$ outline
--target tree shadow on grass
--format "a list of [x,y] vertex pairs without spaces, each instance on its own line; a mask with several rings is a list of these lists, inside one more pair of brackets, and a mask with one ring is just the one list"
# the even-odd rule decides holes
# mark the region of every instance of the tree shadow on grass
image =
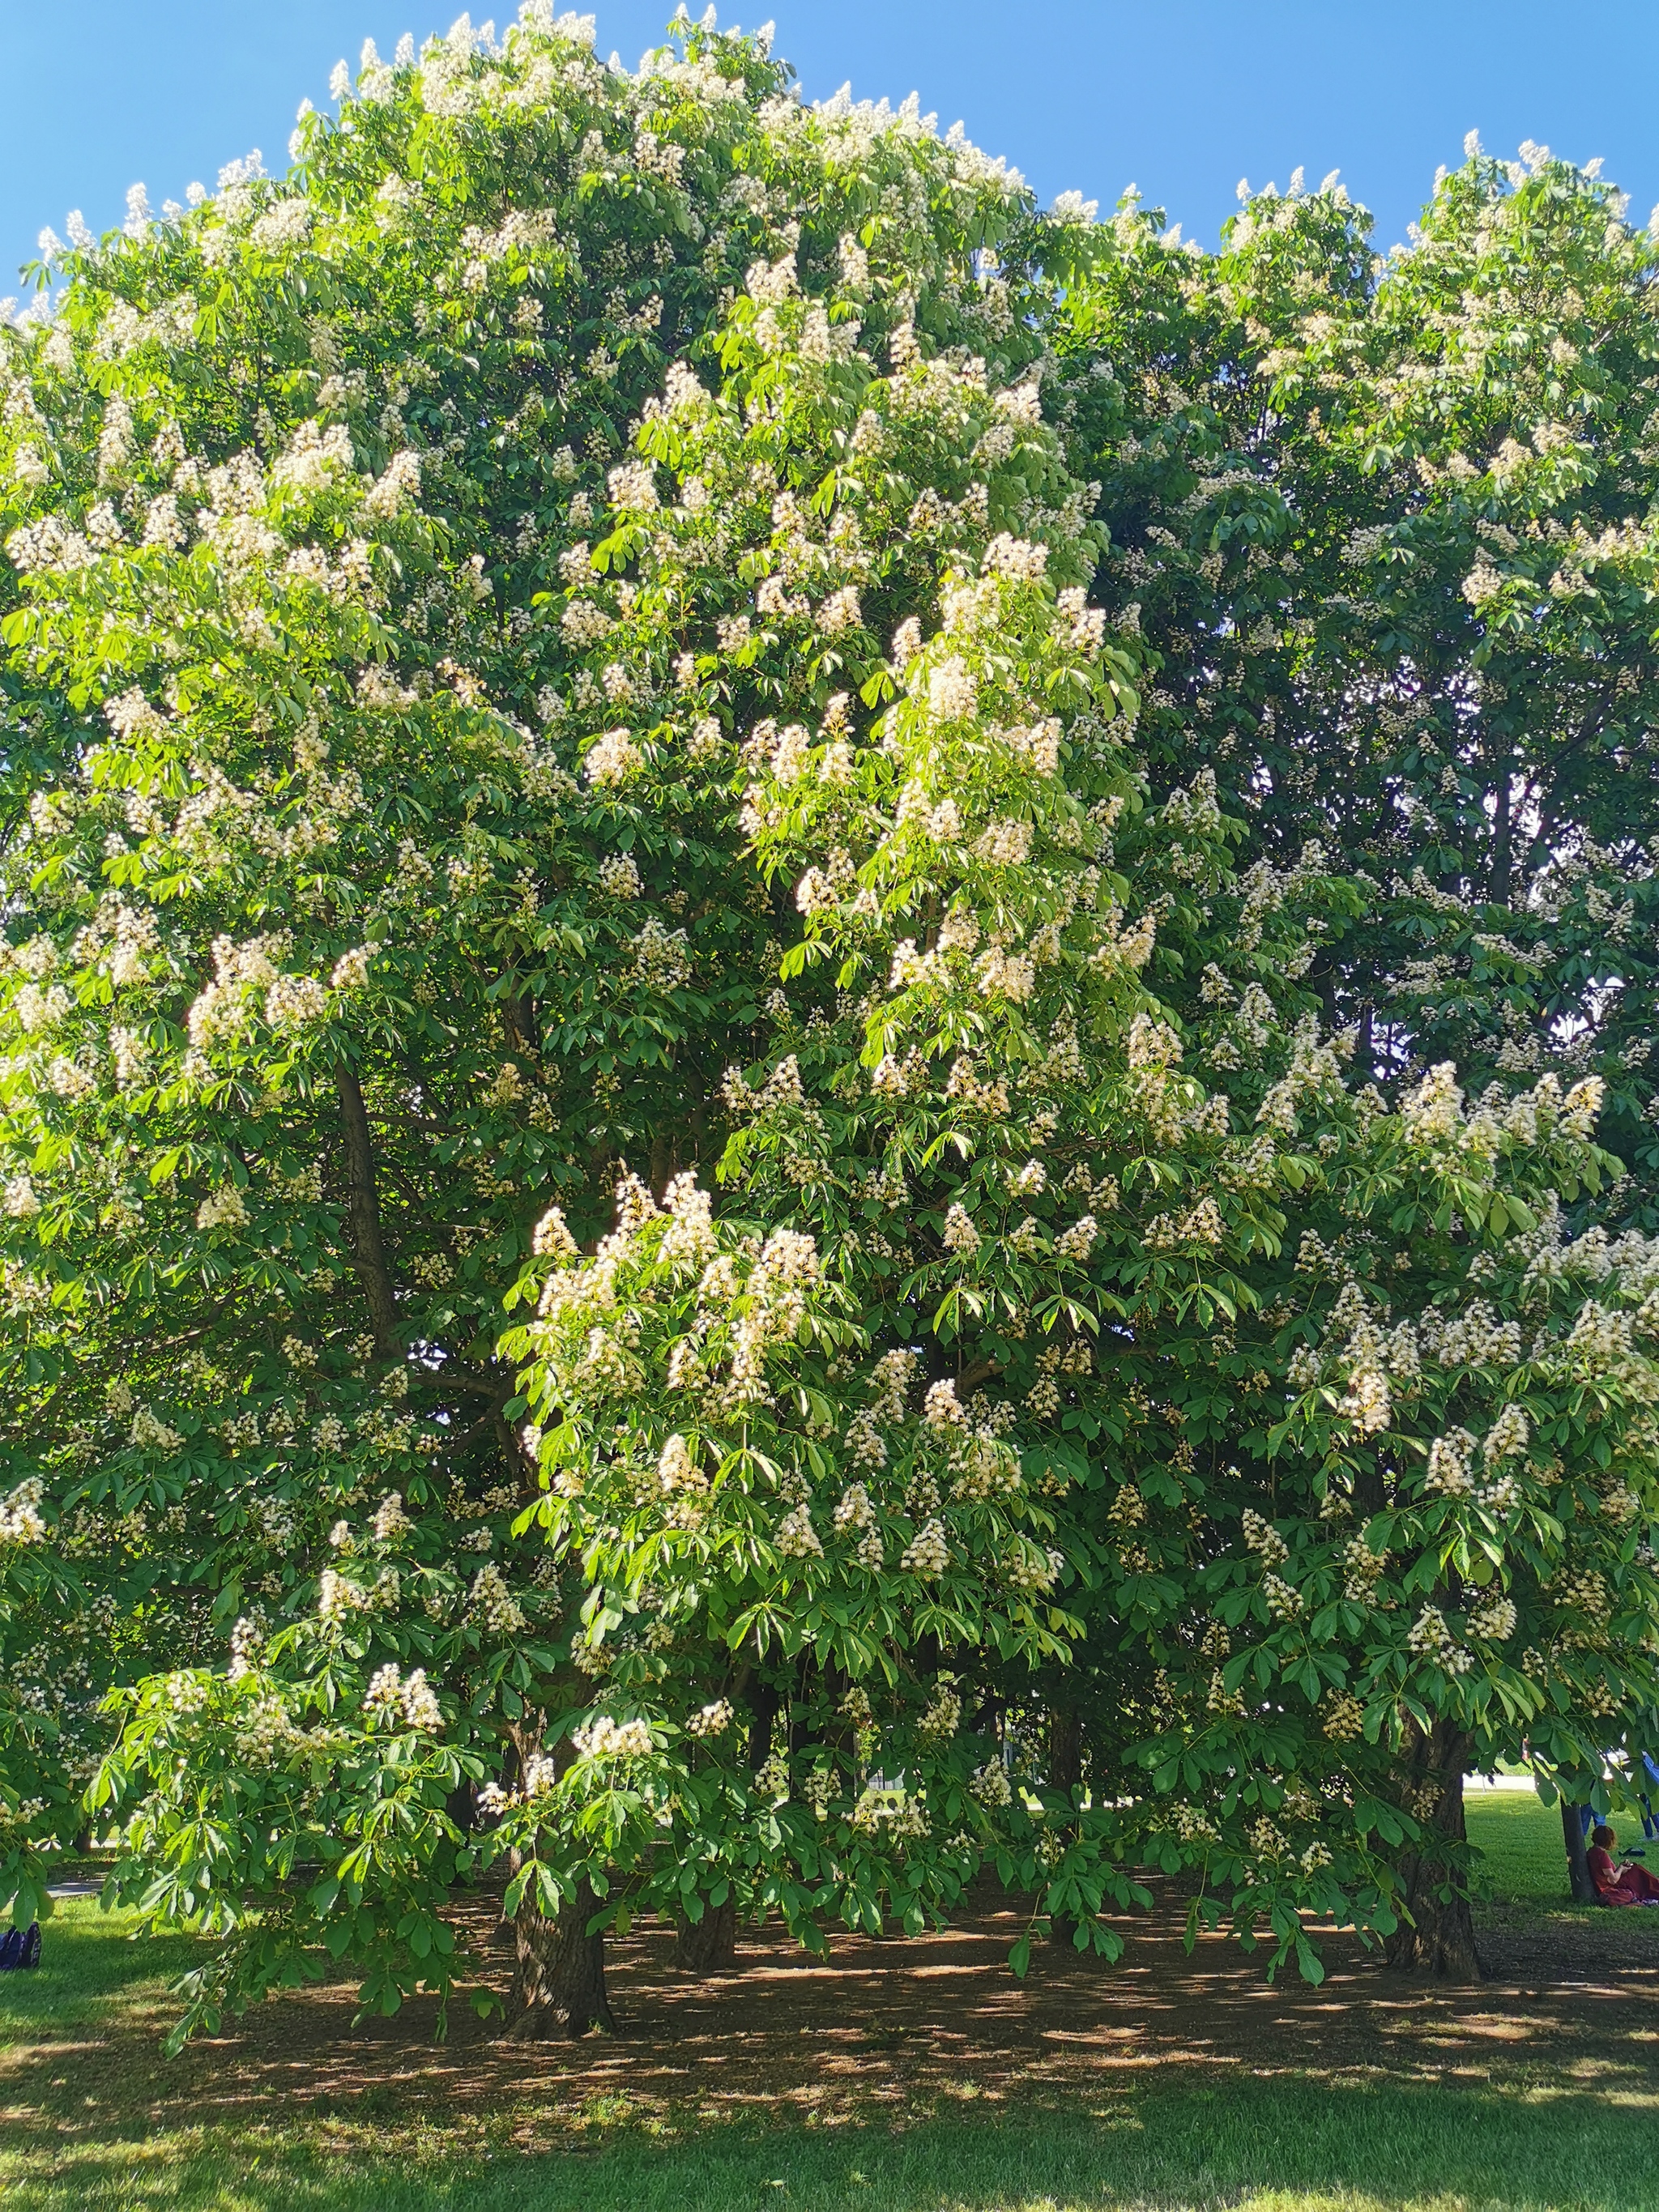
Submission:
[[[909,2211],[1341,2198],[1348,2207],[1429,2203],[1659,2209],[1659,1951],[1616,1917],[1493,1933],[1499,1979],[1470,1990],[1400,1983],[1344,1937],[1330,1940],[1326,1984],[1265,1983],[1260,1961],[1209,1938],[1188,1959],[1168,1911],[1142,1923],[1120,1969],[1044,1949],[1023,1984],[1005,1972],[1018,1914],[988,1911],[958,1929],[909,1941],[844,1940],[824,1966],[763,1932],[744,1942],[742,1972],[700,1984],[672,1972],[668,1933],[644,1926],[613,1948],[611,1989],[629,2033],[577,2044],[508,2045],[459,2006],[447,2043],[434,2044],[429,2005],[353,2030],[351,1992],[331,1984],[262,2008],[173,2063],[161,2059],[153,1978],[128,2019],[107,1990],[67,2037],[15,2045],[0,2064],[0,2174],[39,2212],[708,2212],[775,2203]],[[481,1898],[468,1907],[487,1946],[491,1906]]]

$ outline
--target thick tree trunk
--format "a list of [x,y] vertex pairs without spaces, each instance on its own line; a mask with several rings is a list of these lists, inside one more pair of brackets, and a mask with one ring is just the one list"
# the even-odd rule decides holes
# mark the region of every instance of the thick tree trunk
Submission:
[[583,1881],[571,1901],[552,1917],[536,1909],[527,1895],[514,1920],[516,1958],[514,1991],[514,2021],[508,2033],[516,2039],[533,2039],[557,2033],[576,2038],[596,2027],[615,2033],[616,2026],[606,1993],[602,1932],[586,1932],[599,1905],[590,1884]]
[[735,1898],[729,1893],[725,1901],[718,1906],[705,1901],[702,1919],[693,1922],[682,1912],[676,1913],[677,1938],[674,1965],[682,1971],[704,1977],[731,1972],[736,1965],[737,1912]]
[[1415,1729],[1409,1754],[1409,1778],[1413,1789],[1430,1788],[1436,1793],[1418,1850],[1401,1862],[1401,1924],[1385,1944],[1389,1966],[1450,1981],[1478,1981],[1485,1977],[1476,1945],[1464,1869],[1458,1853],[1441,1847],[1463,1845],[1467,1841],[1462,1782],[1470,1740],[1446,1723],[1438,1723],[1426,1737]]
[[1574,1902],[1589,1904],[1597,1902],[1596,1893],[1588,1865],[1587,1846],[1579,1806],[1560,1800],[1560,1813],[1568,1869],[1571,1897]]

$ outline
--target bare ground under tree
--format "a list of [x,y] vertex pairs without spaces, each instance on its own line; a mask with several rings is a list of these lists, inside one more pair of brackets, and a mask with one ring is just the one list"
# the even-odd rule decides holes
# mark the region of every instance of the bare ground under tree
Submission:
[[[1024,1983],[1007,1974],[1006,1955],[1022,1923],[1012,1910],[986,1911],[947,1933],[876,1940],[842,1936],[828,1966],[805,1959],[777,1931],[741,1931],[737,1972],[699,1983],[674,1968],[674,1929],[647,1924],[607,1947],[610,1994],[623,2033],[574,2042],[511,2042],[458,2002],[447,2043],[434,2044],[429,2003],[355,2027],[350,1990],[331,1984],[262,2008],[169,2064],[158,2055],[156,2016],[123,2019],[72,2039],[15,2045],[0,2064],[0,2119],[46,2147],[83,2128],[94,2095],[101,2126],[142,2130],[245,2118],[274,2098],[289,2112],[419,2112],[426,2126],[507,2121],[520,2142],[550,2142],[597,2114],[793,2118],[821,2124],[984,2103],[1048,2103],[1131,2087],[1152,2069],[1370,2081],[1579,2079],[1654,2093],[1659,2076],[1659,1913],[1486,1912],[1480,1936],[1492,1978],[1477,1988],[1452,1988],[1395,1975],[1350,1936],[1325,1933],[1326,1984],[1267,1983],[1261,1963],[1218,1936],[1185,1954],[1178,1906],[1123,1923],[1131,1948],[1116,1968],[1041,1946]],[[462,1908],[481,1942],[495,1934],[489,1899]],[[510,1944],[490,1948],[495,1984],[505,1991],[513,1965]]]

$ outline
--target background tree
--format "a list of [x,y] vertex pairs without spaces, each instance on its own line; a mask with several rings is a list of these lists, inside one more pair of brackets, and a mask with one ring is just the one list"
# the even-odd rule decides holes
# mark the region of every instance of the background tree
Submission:
[[1369,887],[1364,922],[1319,950],[1310,975],[1332,1017],[1359,1020],[1368,1073],[1389,1085],[1451,1056],[1474,1083],[1542,1071],[1602,1074],[1618,1151],[1634,1171],[1652,1169],[1646,1054],[1653,1014],[1645,948],[1653,825],[1647,532],[1653,406],[1652,239],[1626,224],[1624,197],[1598,177],[1528,147],[1520,163],[1492,161],[1472,142],[1464,167],[1442,175],[1408,251],[1373,257],[1367,216],[1336,184],[1250,198],[1215,258],[1199,254],[1133,204],[1107,227],[1091,282],[1075,289],[1060,415],[1115,525],[1112,596],[1134,604],[1163,667],[1143,727],[1149,759],[1184,778],[1194,758],[1210,762],[1257,851],[1284,865],[1316,836],[1335,866]]

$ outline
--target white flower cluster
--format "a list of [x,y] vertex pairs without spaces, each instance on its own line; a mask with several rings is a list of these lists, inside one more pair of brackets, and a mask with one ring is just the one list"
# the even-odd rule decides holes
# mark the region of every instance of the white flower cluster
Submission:
[[643,887],[639,871],[631,854],[616,854],[605,856],[599,865],[597,878],[600,890],[607,896],[620,901],[634,901],[641,896]]
[[589,750],[584,765],[588,783],[596,789],[605,790],[624,785],[644,767],[644,758],[627,728],[616,728],[604,733]]
[[566,1261],[579,1258],[579,1250],[562,1209],[556,1205],[550,1207],[537,1224],[532,1236],[532,1249],[537,1256]]
[[[1085,1212],[1077,1222],[1066,1230],[1055,1239],[1054,1249],[1058,1257],[1082,1261],[1088,1258],[1098,1237],[1099,1231],[1097,1218],[1091,1213]],[[1205,1202],[1213,1212],[1212,1201]]]
[[808,1507],[804,1504],[794,1508],[779,1524],[774,1540],[779,1553],[787,1558],[823,1557],[823,1545],[813,1526]]
[[1508,1641],[1515,1632],[1518,1617],[1516,1605],[1508,1598],[1495,1595],[1486,1601],[1469,1615],[1468,1625],[1469,1633],[1486,1641],[1501,1644]]
[[874,1527],[877,1516],[866,1484],[855,1481],[848,1485],[834,1510],[833,1524],[837,1532],[851,1531],[860,1534]]
[[938,1676],[930,1701],[917,1722],[917,1735],[925,1742],[941,1745],[954,1738],[960,1726],[963,1706],[954,1675],[944,1674]]
[[1433,1440],[1430,1448],[1424,1488],[1431,1493],[1451,1497],[1473,1495],[1475,1486],[1468,1460],[1474,1442],[1466,1431],[1460,1430]]
[[939,1517],[933,1517],[924,1522],[902,1555],[901,1565],[903,1570],[926,1578],[936,1578],[944,1574],[949,1565],[951,1555],[943,1522]]
[[1294,1619],[1300,1614],[1303,1604],[1302,1594],[1297,1588],[1275,1573],[1269,1572],[1263,1577],[1262,1589],[1271,1617],[1279,1620]]
[[1261,1559],[1267,1566],[1274,1567],[1284,1564],[1290,1558],[1290,1547],[1279,1532],[1254,1509],[1245,1508],[1241,1517],[1243,1532],[1247,1547]]
[[254,1671],[265,1638],[264,1623],[257,1614],[240,1616],[233,1626],[230,1640],[230,1656],[227,1679],[234,1683]]
[[1356,1370],[1337,1409],[1340,1418],[1352,1424],[1362,1437],[1377,1434],[1387,1428],[1392,1415],[1392,1400],[1387,1376],[1373,1366]]
[[182,1449],[184,1441],[180,1433],[161,1420],[147,1407],[140,1406],[133,1414],[130,1432],[130,1443],[137,1449],[173,1453]]
[[9,1179],[0,1193],[0,1209],[11,1219],[27,1219],[38,1215],[40,1210],[40,1202],[30,1176],[24,1172]]
[[46,1533],[46,1522],[40,1510],[44,1486],[39,1477],[30,1477],[21,1483],[7,1496],[0,1498],[0,1545],[27,1545],[43,1540]]
[[400,1717],[410,1729],[433,1735],[442,1729],[442,1715],[437,1697],[423,1669],[417,1668],[404,1678],[397,1663],[388,1662],[376,1671],[365,1694],[362,1709],[372,1717],[396,1723]]
[[392,1491],[383,1498],[376,1511],[372,1522],[373,1534],[376,1540],[385,1542],[394,1540],[409,1532],[412,1525],[404,1510],[402,1494]]
[[1363,1535],[1356,1535],[1344,1547],[1342,1557],[1346,1570],[1343,1595],[1349,1601],[1368,1605],[1373,1601],[1377,1583],[1386,1571],[1389,1556],[1386,1551],[1374,1551]]
[[508,1589],[499,1568],[492,1562],[481,1566],[473,1581],[468,1603],[469,1616],[477,1620],[489,1633],[502,1636],[513,1635],[524,1627],[526,1617],[521,1604]]
[[1024,1595],[1045,1595],[1053,1589],[1065,1561],[1060,1551],[1029,1544],[1018,1544],[1008,1553],[1003,1563],[1004,1572],[1009,1586]]
[[331,988],[338,993],[362,988],[368,982],[374,948],[368,945],[361,945],[346,951],[335,963],[331,977]]
[[728,1700],[723,1698],[706,1705],[689,1717],[685,1724],[687,1735],[697,1738],[707,1738],[721,1735],[731,1726],[733,1717],[733,1708]]
[[332,1568],[325,1568],[319,1577],[319,1614],[324,1621],[341,1621],[349,1613],[366,1609],[372,1602],[371,1595]]
[[1466,1673],[1474,1663],[1473,1654],[1457,1644],[1439,1608],[1427,1606],[1423,1607],[1407,1636],[1407,1648],[1420,1659],[1426,1660],[1455,1676]]
[[953,1202],[948,1206],[942,1241],[946,1250],[967,1257],[978,1250],[981,1240],[977,1229],[964,1206],[959,1202]]
[[384,472],[368,494],[363,505],[368,513],[378,519],[389,519],[402,513],[410,501],[418,495],[421,486],[422,456],[416,449],[403,449],[395,454]]
[[942,1431],[966,1429],[968,1414],[957,1399],[955,1381],[946,1378],[930,1385],[924,1400],[923,1419],[927,1426]]
[[245,1200],[238,1185],[228,1182],[201,1202],[195,1215],[197,1228],[207,1231],[220,1227],[238,1230],[246,1226],[250,1218]]
[[579,1756],[594,1759],[629,1759],[649,1756],[654,1747],[650,1725],[641,1718],[619,1722],[601,1714],[573,1729],[570,1740]]
[[665,1494],[690,1490],[701,1491],[708,1488],[708,1480],[697,1465],[695,1451],[683,1434],[675,1431],[666,1440],[659,1458],[658,1480],[659,1489]]
[[993,1759],[975,1771],[969,1784],[970,1793],[982,1805],[990,1809],[1006,1808],[1012,1802],[1012,1790],[1008,1774],[1000,1760]]
[[1364,1709],[1359,1699],[1350,1692],[1330,1692],[1323,1704],[1322,1733],[1328,1740],[1337,1743],[1358,1741],[1364,1731]]
[[1484,1439],[1482,1449],[1487,1467],[1495,1467],[1506,1459],[1524,1452],[1529,1442],[1530,1428],[1528,1416],[1522,1406],[1510,1401],[1502,1407]]

